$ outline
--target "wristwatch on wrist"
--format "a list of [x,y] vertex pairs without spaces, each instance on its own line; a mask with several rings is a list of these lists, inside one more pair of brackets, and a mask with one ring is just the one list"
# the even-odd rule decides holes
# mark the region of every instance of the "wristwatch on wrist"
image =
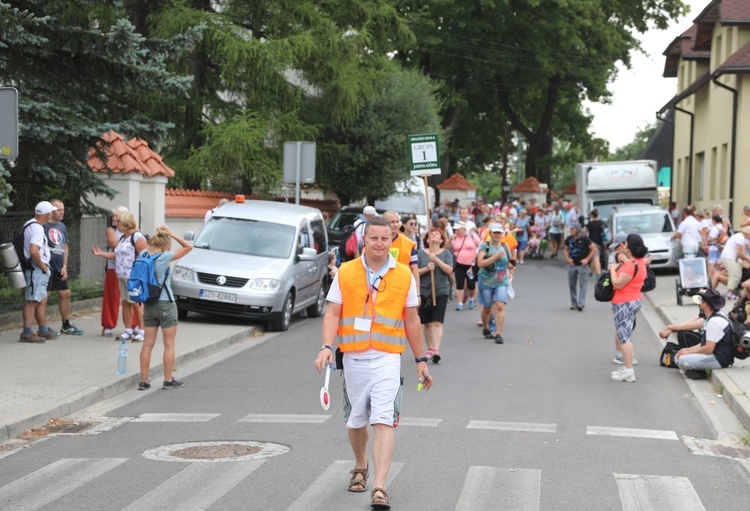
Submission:
[[427,358],[426,356],[422,356],[422,357],[415,358],[415,362],[418,363],[425,362],[425,363],[427,362]]

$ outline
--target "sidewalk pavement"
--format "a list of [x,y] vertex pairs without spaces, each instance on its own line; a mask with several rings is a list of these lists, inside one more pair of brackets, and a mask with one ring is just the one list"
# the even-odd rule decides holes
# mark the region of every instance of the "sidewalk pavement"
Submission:
[[[743,360],[735,360],[735,364],[725,369],[711,371],[711,382],[720,392],[744,427],[750,431],[750,399],[747,394],[750,389],[750,358]],[[680,277],[676,274],[659,274],[657,278],[657,287],[652,291],[646,294],[646,301],[649,302],[666,324],[680,323],[696,317],[699,313],[698,306],[692,302],[692,297],[686,295],[682,296],[683,306],[677,305],[677,290],[676,283]],[[734,301],[727,301],[723,312],[729,312],[734,305]],[[669,340],[677,342],[675,334]]]
[[[85,332],[82,336],[64,335],[43,344],[19,343],[22,321],[19,312],[15,318],[3,318],[0,334],[0,360],[3,366],[0,375],[0,445],[18,436],[27,430],[45,425],[50,418],[62,417],[128,390],[136,389],[140,380],[139,357],[141,343],[128,343],[127,372],[123,375],[116,375],[119,341],[114,337],[101,336],[100,309],[96,307],[85,311],[72,313],[71,322]],[[209,356],[253,336],[257,329],[240,321],[192,315],[179,323],[176,342],[175,377],[180,378],[180,369],[190,363]],[[153,390],[161,391],[163,346],[160,333],[152,354],[149,376]],[[59,315],[55,306],[48,308],[48,326],[59,331],[60,324]],[[119,324],[114,336],[124,330]]]

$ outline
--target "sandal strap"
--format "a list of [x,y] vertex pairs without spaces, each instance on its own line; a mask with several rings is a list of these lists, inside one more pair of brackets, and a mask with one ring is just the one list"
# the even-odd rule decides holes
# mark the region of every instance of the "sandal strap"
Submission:
[[[384,489],[380,487],[374,487],[371,492],[371,499],[379,499],[383,500],[387,503],[390,499],[390,498]],[[378,492],[382,493],[382,497],[377,497],[374,495]]]
[[[357,474],[361,474],[367,480],[369,467],[365,467],[367,468],[355,468],[350,471],[350,475],[351,474],[356,477]],[[354,477],[352,477],[352,481],[354,481]]]

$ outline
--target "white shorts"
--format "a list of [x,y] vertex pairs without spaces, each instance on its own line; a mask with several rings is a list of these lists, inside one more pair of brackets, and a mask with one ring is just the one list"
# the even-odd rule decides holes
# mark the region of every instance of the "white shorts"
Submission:
[[397,426],[400,409],[401,390],[400,373],[401,358],[399,354],[385,353],[374,358],[356,359],[357,353],[344,355],[344,396],[345,400],[344,417],[347,422],[347,427],[351,429],[359,429],[369,424],[383,424],[393,427]]

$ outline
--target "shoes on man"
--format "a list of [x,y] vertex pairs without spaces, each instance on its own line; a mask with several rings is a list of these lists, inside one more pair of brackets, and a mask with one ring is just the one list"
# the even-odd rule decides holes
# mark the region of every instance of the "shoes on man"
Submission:
[[685,376],[690,379],[697,380],[708,379],[708,372],[705,370],[696,370],[692,369],[690,370],[685,370]]
[[[615,357],[613,358],[612,363],[620,365],[624,365],[624,362],[623,357],[621,353],[617,353]],[[633,357],[633,361],[632,363],[633,365],[637,365],[638,363],[637,359]]]
[[144,391],[150,388],[151,386],[150,382],[146,381],[142,381],[139,383],[138,390],[140,391]]
[[60,333],[48,328],[46,333],[41,333],[43,332],[37,330],[36,335],[47,340],[54,340],[58,338]]
[[438,350],[432,350],[432,356],[431,358],[433,363],[437,364],[441,359],[442,358]]
[[162,389],[168,390],[171,389],[178,389],[183,387],[184,386],[184,382],[176,380],[175,381],[174,376],[171,381],[164,381],[163,384]]
[[624,367],[618,371],[612,372],[611,378],[613,381],[632,382],[636,382],[636,378],[633,371],[628,372]]
[[579,311],[583,311],[584,309],[584,307],[580,307],[580,306],[575,308]]
[[469,309],[474,309],[475,307],[475,300],[472,298],[470,298],[469,301]]
[[502,335],[498,334],[494,336],[494,342],[497,344],[503,344],[504,342]]
[[487,339],[492,339],[493,337],[493,335],[490,329],[483,329],[483,336]]
[[47,339],[44,339],[32,332],[27,333],[29,334],[21,334],[20,337],[19,342],[34,343],[45,343]]
[[82,335],[84,332],[80,329],[74,326],[75,325],[71,325],[68,327],[63,327],[61,328],[61,332],[68,335]]
[[456,310],[459,311],[461,311],[463,307],[463,303],[462,302],[458,302],[456,306]]
[[575,306],[570,306],[569,310],[575,310],[578,308]]

